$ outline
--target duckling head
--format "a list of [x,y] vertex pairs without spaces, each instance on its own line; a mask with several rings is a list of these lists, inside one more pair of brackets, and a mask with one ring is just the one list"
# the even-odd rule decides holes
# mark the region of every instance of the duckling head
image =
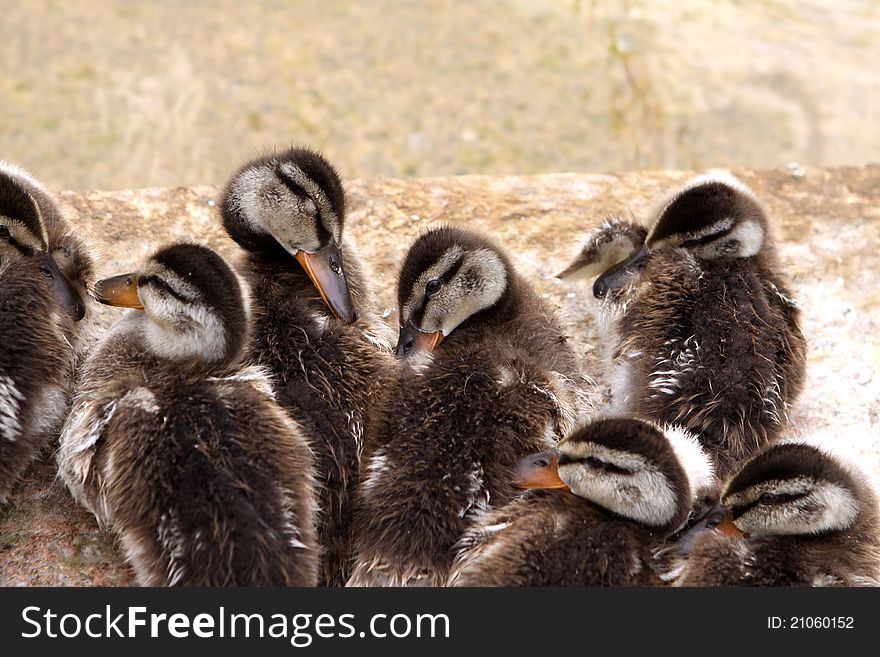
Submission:
[[697,526],[696,531],[715,529],[734,536],[750,536],[817,535],[851,528],[863,505],[861,486],[851,470],[817,446],[798,443],[780,443],[770,447],[749,461],[726,486],[721,499],[721,505],[704,521]]
[[683,249],[695,258],[707,260],[746,258],[755,256],[766,246],[767,220],[765,212],[751,190],[734,176],[724,171],[711,171],[690,181],[674,194],[662,205],[646,238],[627,258],[609,268],[596,279],[593,287],[594,297],[603,298],[630,284],[633,274],[643,268],[652,253],[671,248]]
[[688,518],[694,499],[712,477],[712,470],[696,439],[680,429],[664,431],[650,423],[633,419],[604,419],[585,425],[560,442],[556,449],[526,457],[520,461],[516,477],[516,484],[523,488],[564,488],[615,514],[649,527],[671,532],[680,527]]
[[248,162],[232,176],[223,193],[220,206],[224,226],[230,237],[246,250],[267,256],[295,258],[311,280],[326,304],[337,317],[348,323],[355,321],[356,316],[345,273],[341,245],[345,214],[345,197],[341,179],[328,161],[316,152],[303,148],[295,148]]
[[107,305],[133,308],[144,311],[142,322],[144,338],[148,349],[161,358],[177,361],[193,360],[213,364],[229,362],[238,357],[246,343],[249,331],[248,294],[246,287],[222,258],[209,248],[197,244],[180,243],[161,249],[151,257],[139,271],[101,280],[94,286],[97,300]]
[[0,264],[25,259],[32,259],[37,265],[42,275],[49,281],[52,292],[62,306],[75,322],[81,320],[85,314],[85,305],[82,298],[71,283],[65,276],[50,253],[46,228],[39,205],[36,200],[22,185],[14,172],[0,165]]
[[456,329],[465,322],[488,321],[495,310],[500,312],[509,293],[510,267],[508,259],[497,246],[487,239],[473,232],[453,227],[439,227],[422,234],[411,247],[405,258],[400,272],[398,286],[398,303],[400,311],[400,331],[396,352],[399,357],[433,350]]

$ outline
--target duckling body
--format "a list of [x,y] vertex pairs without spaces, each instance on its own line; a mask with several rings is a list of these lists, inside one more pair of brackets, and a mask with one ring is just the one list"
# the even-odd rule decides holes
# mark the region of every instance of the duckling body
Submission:
[[606,266],[618,258],[617,251],[635,246],[632,256],[605,269],[594,284],[600,323],[610,328],[614,413],[632,415],[667,423],[681,424],[697,435],[722,476],[779,435],[787,423],[787,409],[803,388],[806,354],[805,341],[798,324],[798,308],[778,270],[775,253],[767,235],[766,216],[750,191],[732,176],[717,173],[694,179],[662,206],[650,232],[623,221],[607,222],[588,242],[582,254],[562,276],[595,275],[598,264]]
[[455,543],[482,512],[511,500],[517,493],[510,477],[520,455],[552,446],[575,422],[578,372],[574,355],[553,312],[515,271],[500,248],[477,234],[454,228],[437,228],[423,235],[413,244],[402,267],[398,290],[402,326],[397,351],[406,365],[389,388],[382,409],[368,436],[372,457],[366,462],[360,488],[355,566],[349,585],[444,585],[455,555]]
[[361,260],[351,240],[344,235],[345,201],[341,180],[330,164],[318,154],[306,149],[294,149],[248,162],[230,179],[221,203],[224,225],[229,235],[247,251],[240,267],[253,292],[254,339],[251,358],[271,374],[277,402],[300,424],[311,442],[316,460],[316,473],[320,494],[318,531],[323,550],[320,582],[334,587],[346,583],[350,566],[352,516],[368,414],[392,365],[387,329],[371,310],[373,300]]
[[450,583],[457,586],[656,586],[665,584],[664,564],[656,559],[668,536],[685,522],[697,497],[713,480],[711,466],[694,438],[680,430],[668,429],[664,432],[649,423],[630,419],[599,420],[580,428],[560,443],[556,454],[543,453],[524,458],[519,479],[522,486],[538,488],[483,516],[464,536]]
[[783,442],[772,445],[745,464],[725,486],[719,508],[680,540],[685,557],[676,584],[681,586],[880,586],[880,519],[876,492],[865,475],[854,466],[818,446],[793,442]]
[[179,243],[156,253],[139,273],[100,282],[95,290],[104,303],[146,308],[129,311],[104,337],[84,364],[72,411],[64,427],[58,457],[60,474],[77,500],[94,513],[100,524],[116,531],[141,585],[231,586],[309,586],[317,584],[319,560],[315,528],[314,471],[311,451],[302,431],[273,400],[269,378],[260,368],[242,365],[242,354],[249,332],[246,290],[222,259],[207,248]]
[[92,276],[92,260],[85,245],[71,234],[69,225],[49,193],[27,173],[13,165],[0,162],[0,333],[3,337],[3,347],[0,351],[0,504],[4,503],[24,470],[61,424],[67,407],[67,398],[76,362],[82,348],[87,285]]

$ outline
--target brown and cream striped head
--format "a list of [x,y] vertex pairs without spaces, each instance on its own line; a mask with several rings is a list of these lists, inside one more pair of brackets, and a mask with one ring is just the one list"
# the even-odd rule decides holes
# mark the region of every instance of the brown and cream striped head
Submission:
[[401,357],[418,351],[434,349],[459,326],[491,312],[501,301],[508,289],[511,274],[509,261],[499,247],[477,233],[453,227],[439,227],[426,232],[415,241],[407,254],[401,269],[398,286],[398,301],[400,312],[400,335],[396,352]]
[[711,465],[694,437],[678,427],[660,427],[642,420],[614,418],[594,421],[580,428],[560,442],[556,449],[528,456],[521,460],[517,474],[517,485],[524,488],[557,488],[566,489],[617,515],[647,526],[673,532],[685,522],[698,495],[712,485],[714,477]]
[[727,171],[713,170],[691,180],[669,197],[661,206],[644,242],[638,245],[629,256],[606,270],[594,282],[593,291],[596,298],[605,298],[631,282],[633,273],[642,267],[652,253],[669,248],[685,249],[692,257],[704,260],[746,258],[757,256],[767,245],[767,218],[764,210],[752,191]]
[[342,245],[345,216],[345,195],[341,179],[330,163],[318,153],[305,148],[295,148],[249,161],[231,177],[223,193],[220,208],[225,229],[232,239],[249,251],[271,256],[295,258],[306,272],[330,309],[343,321],[353,322],[356,318],[345,274]]
[[95,293],[98,300],[107,305],[133,308],[145,311],[147,321],[143,325],[143,334],[149,349],[159,357],[173,361],[196,360],[211,363],[228,362],[236,358],[244,348],[249,332],[249,294],[246,286],[221,257],[209,248],[197,244],[179,243],[161,249],[150,258],[139,271],[104,279],[96,284]]

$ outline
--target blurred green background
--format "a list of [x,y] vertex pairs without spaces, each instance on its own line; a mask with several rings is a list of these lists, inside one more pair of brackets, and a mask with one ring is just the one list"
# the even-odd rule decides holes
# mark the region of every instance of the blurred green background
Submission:
[[45,0],[1,3],[0,158],[22,163],[53,188],[117,188],[221,183],[242,159],[277,145],[307,143],[321,148],[347,177],[489,174],[726,166],[771,167],[788,164],[857,164],[880,160],[880,2],[852,0],[616,0],[483,0],[462,3],[437,0],[256,0],[251,2]]

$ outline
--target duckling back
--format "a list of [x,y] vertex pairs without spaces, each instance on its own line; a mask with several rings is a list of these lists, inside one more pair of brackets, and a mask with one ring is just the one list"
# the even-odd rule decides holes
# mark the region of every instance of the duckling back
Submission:
[[313,473],[311,453],[296,428],[262,388],[268,383],[261,372],[241,372],[215,381],[171,377],[151,383],[130,378],[102,394],[95,388],[81,390],[63,435],[59,470],[78,500],[94,511],[101,524],[116,531],[140,584],[154,586],[313,586],[317,583],[318,557],[314,527]]
[[805,342],[797,323],[797,310],[781,283],[768,270],[744,260],[697,261],[674,254],[657,254],[643,273],[651,288],[636,296],[618,322],[619,339],[613,354],[619,383],[619,409],[637,416],[683,425],[698,435],[722,475],[779,435],[787,423],[787,408],[803,388]]

